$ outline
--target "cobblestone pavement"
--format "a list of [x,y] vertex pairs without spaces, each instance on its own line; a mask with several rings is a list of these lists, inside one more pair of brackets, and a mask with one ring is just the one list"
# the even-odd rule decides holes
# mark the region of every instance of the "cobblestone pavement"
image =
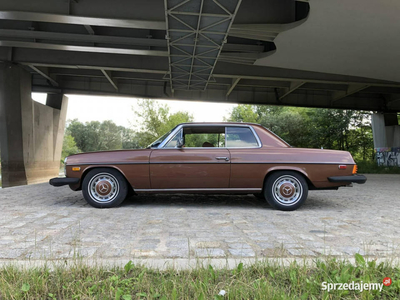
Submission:
[[400,175],[369,175],[366,185],[356,185],[352,188],[343,188],[338,191],[311,191],[305,205],[297,211],[287,212],[272,210],[267,204],[251,195],[240,196],[172,195],[154,195],[135,197],[126,200],[121,207],[112,209],[96,209],[89,206],[83,198],[81,192],[73,192],[68,187],[56,188],[43,184],[5,189],[0,190],[0,259],[64,259],[78,256],[103,259],[168,258],[250,258],[273,257],[311,257],[327,255],[342,256],[352,256],[356,253],[389,258],[398,257],[400,253]]

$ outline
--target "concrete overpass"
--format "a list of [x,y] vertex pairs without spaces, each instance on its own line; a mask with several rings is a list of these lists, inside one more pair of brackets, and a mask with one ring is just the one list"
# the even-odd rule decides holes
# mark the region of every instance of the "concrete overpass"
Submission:
[[[396,1],[348,0],[158,0],[40,0],[36,1],[16,0],[3,0],[0,4],[0,82],[1,134],[3,182],[5,186],[39,181],[56,172],[67,104],[63,94],[84,94],[128,96],[161,99],[197,100],[254,104],[264,104],[370,110],[382,113],[374,116],[374,133],[379,144],[375,147],[396,147],[400,133],[395,115],[400,109],[400,64],[397,56],[400,46],[398,38],[400,5]],[[47,107],[31,103],[30,91],[49,93]],[[38,131],[39,126],[44,126],[43,131]]]

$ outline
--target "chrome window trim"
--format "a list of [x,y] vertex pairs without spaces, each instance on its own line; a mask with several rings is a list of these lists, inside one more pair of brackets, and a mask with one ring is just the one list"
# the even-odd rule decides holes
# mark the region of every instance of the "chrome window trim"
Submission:
[[[166,142],[164,147],[162,148],[169,149],[180,149],[175,146],[176,147],[167,147],[167,146],[171,140],[172,141],[176,136],[176,135],[180,133],[180,137],[183,138],[183,130],[178,130],[178,132],[169,139],[168,142]],[[168,138],[171,136],[166,137]]]
[[[207,150],[214,149],[255,149],[262,148],[262,143],[258,135],[254,129],[253,126],[246,124],[240,125],[242,124],[185,124],[181,124],[173,131],[171,133],[156,149],[181,149],[179,148],[169,148],[165,147],[170,141],[178,132],[180,130],[184,128],[184,127],[201,126],[210,126],[225,127],[225,145],[227,144],[226,140],[227,132],[227,128],[230,127],[241,127],[250,128],[250,129],[254,136],[257,142],[258,146],[250,147],[192,147],[184,148],[185,150],[190,149],[209,149]],[[183,129],[182,131],[182,136],[183,134]]]
[[[167,138],[157,147],[154,149],[160,149],[165,147],[165,145],[169,143],[169,142],[177,133],[177,132],[184,126],[180,125],[176,127],[175,130],[172,131],[168,137],[167,135]],[[174,148],[165,148],[168,149],[176,149]]]
[[262,145],[261,141],[255,131],[253,127],[249,125],[245,125],[239,126],[235,125],[231,124],[233,125],[227,126],[225,128],[225,135],[226,139],[225,141],[226,145],[228,144],[227,141],[227,128],[230,127],[243,127],[250,128],[250,129],[253,134],[256,141],[258,145],[259,146],[245,147],[226,147],[224,148],[231,149],[257,149],[262,147]]

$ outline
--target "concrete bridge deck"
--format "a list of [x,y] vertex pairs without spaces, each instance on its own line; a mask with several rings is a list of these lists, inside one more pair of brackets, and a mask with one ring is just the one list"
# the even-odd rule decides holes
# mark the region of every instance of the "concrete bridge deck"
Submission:
[[328,255],[350,257],[357,253],[391,259],[400,256],[400,208],[398,204],[400,197],[400,175],[369,175],[366,185],[356,185],[352,188],[343,188],[338,191],[311,191],[306,205],[294,212],[284,212],[273,210],[265,203],[251,196],[158,195],[135,197],[127,200],[121,207],[113,209],[95,209],[87,205],[80,192],[72,192],[66,187],[57,189],[45,184],[9,188],[0,190],[0,262],[51,259],[59,260],[80,257],[98,260],[127,260],[131,259],[154,260],[177,259],[183,260],[213,258],[224,259],[250,259],[270,257],[306,257],[310,258]]

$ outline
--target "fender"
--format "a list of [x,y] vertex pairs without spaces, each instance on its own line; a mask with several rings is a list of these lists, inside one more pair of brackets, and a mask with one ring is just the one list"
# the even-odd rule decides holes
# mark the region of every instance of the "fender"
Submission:
[[75,191],[80,190],[81,188],[83,179],[90,170],[97,168],[112,168],[120,172],[124,177],[127,181],[127,178],[124,172],[119,168],[115,166],[111,165],[106,165],[106,164],[104,165],[89,165],[81,172],[80,181],[78,184],[70,185],[70,188]]
[[288,171],[288,170],[292,171],[296,171],[302,174],[309,180],[309,177],[307,173],[304,169],[296,167],[290,166],[276,166],[268,169],[265,175],[265,179],[271,172],[276,171]]

